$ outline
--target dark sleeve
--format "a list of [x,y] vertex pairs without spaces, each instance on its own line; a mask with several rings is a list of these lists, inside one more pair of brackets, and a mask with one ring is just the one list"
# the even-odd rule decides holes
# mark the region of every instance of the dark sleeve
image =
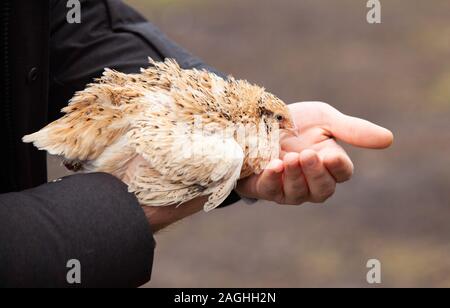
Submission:
[[[155,244],[147,220],[134,195],[128,193],[125,184],[108,174],[96,173],[92,174],[67,176],[59,181],[21,192],[0,195],[0,287],[138,287],[150,279],[153,254]],[[71,285],[67,283],[66,277],[69,270],[66,266],[68,260],[77,259],[81,265],[81,285]]]
[[[149,66],[148,57],[158,60],[166,58],[174,58],[184,68],[204,68],[223,76],[221,73],[210,67],[165,36],[162,32],[133,9],[118,0],[92,0],[88,1],[81,1],[81,24],[67,24],[66,19],[67,10],[65,1],[53,1],[51,14],[52,18],[51,27],[50,54],[50,73],[49,116],[51,121],[59,117],[59,110],[64,107],[76,91],[84,89],[87,83],[100,76],[105,67],[128,73],[138,72],[140,68]],[[241,198],[233,192],[222,206],[228,205],[236,202]]]

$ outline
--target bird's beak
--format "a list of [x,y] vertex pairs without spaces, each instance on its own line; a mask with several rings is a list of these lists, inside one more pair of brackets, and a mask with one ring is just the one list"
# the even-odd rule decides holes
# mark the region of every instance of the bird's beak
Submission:
[[297,137],[299,137],[299,133],[297,128],[295,126],[294,128],[290,128],[286,129],[286,130]]
[[289,132],[297,137],[299,136],[299,134],[298,129],[294,123],[295,122],[290,121],[284,125],[283,129]]

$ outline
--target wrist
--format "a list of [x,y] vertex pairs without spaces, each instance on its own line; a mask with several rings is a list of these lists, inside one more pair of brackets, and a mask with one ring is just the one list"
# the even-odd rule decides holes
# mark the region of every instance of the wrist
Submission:
[[207,200],[207,197],[202,197],[190,201],[178,206],[176,205],[156,207],[154,206],[142,206],[144,212],[150,225],[152,231],[155,233],[168,226],[184,218],[192,215],[202,210],[204,204]]

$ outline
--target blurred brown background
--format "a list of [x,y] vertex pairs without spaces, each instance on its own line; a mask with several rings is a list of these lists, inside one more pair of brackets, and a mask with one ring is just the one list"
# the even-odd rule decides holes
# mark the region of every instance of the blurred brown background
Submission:
[[[177,42],[220,70],[262,85],[288,102],[314,100],[328,102],[343,112],[368,119],[393,130],[396,138],[394,146],[386,151],[370,151],[346,147],[354,160],[356,171],[352,181],[339,186],[335,195],[323,206],[306,205],[299,207],[279,206],[262,202],[252,206],[241,204],[207,214],[201,213],[169,228],[157,236],[157,250],[151,287],[327,287],[366,286],[367,259],[376,258],[382,262],[382,287],[450,287],[450,5],[450,1],[391,0],[382,2],[382,25],[369,25],[366,21],[366,0],[226,0],[161,0],[157,1],[129,0],[131,4]],[[54,162],[51,166],[51,177],[58,176],[61,171]]]

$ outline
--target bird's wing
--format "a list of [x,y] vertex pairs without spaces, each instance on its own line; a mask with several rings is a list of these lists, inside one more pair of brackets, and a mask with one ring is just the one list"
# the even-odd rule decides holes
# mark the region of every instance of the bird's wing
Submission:
[[130,141],[130,145],[146,160],[153,169],[157,170],[161,177],[161,181],[165,181],[184,189],[193,188],[205,195],[211,194],[204,208],[207,212],[222,203],[235,187],[236,183],[239,178],[244,158],[243,150],[231,135],[222,134],[217,132],[213,133],[192,132],[187,128],[182,126],[169,129],[155,128],[153,124],[148,126],[144,121],[127,134]]
[[40,149],[47,150],[50,154],[62,156],[68,160],[79,161],[87,161],[96,159],[107,147],[113,143],[128,130],[133,115],[140,112],[139,105],[130,103],[136,98],[140,96],[139,92],[129,88],[108,84],[93,84],[74,96],[68,106],[61,110],[66,114],[37,132],[23,137],[23,142],[32,143]]

